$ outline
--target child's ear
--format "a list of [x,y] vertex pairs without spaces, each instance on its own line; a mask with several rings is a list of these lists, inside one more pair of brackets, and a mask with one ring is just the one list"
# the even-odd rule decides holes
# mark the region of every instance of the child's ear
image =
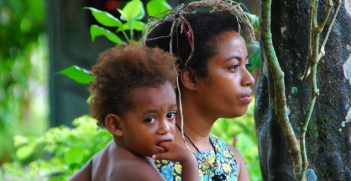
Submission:
[[105,119],[105,125],[107,130],[112,134],[116,136],[122,136],[123,134],[122,127],[122,118],[114,114],[108,114]]
[[192,90],[196,90],[198,89],[198,85],[195,74],[195,71],[191,69],[186,68],[182,68],[184,69],[181,69],[180,74],[180,78],[183,85],[185,87],[188,89]]

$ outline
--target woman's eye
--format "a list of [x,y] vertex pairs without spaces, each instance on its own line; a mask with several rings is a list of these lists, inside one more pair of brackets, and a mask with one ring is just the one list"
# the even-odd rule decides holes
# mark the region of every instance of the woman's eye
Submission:
[[175,112],[171,112],[167,114],[167,118],[170,119],[174,119],[175,117],[176,112],[175,114]]
[[148,124],[154,123],[156,120],[154,117],[150,117],[144,120],[144,122]]
[[230,70],[235,70],[240,66],[238,65],[233,65],[228,68]]
[[245,67],[246,65],[246,69],[249,69],[247,68],[252,67],[252,64],[246,64]]

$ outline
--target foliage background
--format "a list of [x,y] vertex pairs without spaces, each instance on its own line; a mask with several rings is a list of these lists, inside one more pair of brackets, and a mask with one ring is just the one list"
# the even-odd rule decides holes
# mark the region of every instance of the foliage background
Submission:
[[[10,161],[14,156],[13,136],[17,134],[26,135],[34,135],[38,136],[44,132],[47,128],[48,103],[47,102],[48,62],[47,38],[44,32],[45,14],[44,9],[45,5],[45,1],[39,0],[33,0],[29,1],[23,0],[13,0],[9,1],[0,1],[0,165],[5,161]],[[35,154],[40,156],[40,153]]]
[[[13,0],[0,3],[1,13],[1,34],[0,59],[1,63],[0,72],[0,104],[0,159],[0,180],[66,180],[89,160],[93,155],[104,147],[112,137],[107,131],[96,128],[96,121],[85,115],[76,119],[72,123],[75,128],[64,126],[51,128],[44,133],[47,126],[47,115],[48,111],[47,94],[48,60],[47,39],[43,29],[45,20],[44,11],[45,1],[38,0],[34,1]],[[219,119],[214,126],[212,132],[227,142],[233,144],[241,153],[247,166],[252,180],[261,180],[261,174],[259,168],[256,135],[254,130],[253,109],[255,105],[251,104],[246,114],[238,119]],[[113,26],[118,28],[117,32],[127,30],[133,33],[133,29],[142,30],[139,26],[143,24],[142,17],[133,18],[129,17],[125,23],[117,18],[112,19]],[[107,31],[94,24],[91,29],[92,38],[102,35],[119,41],[112,32]],[[152,0],[152,8],[167,1],[164,0]],[[73,70],[73,79],[77,72],[84,72],[76,66]],[[165,5],[157,8],[163,10],[169,6]],[[153,9],[147,6],[148,15]],[[93,14],[99,11],[90,8]],[[48,160],[47,154],[43,154],[43,150],[50,155]],[[133,38],[127,36],[124,31],[127,40]],[[253,57],[259,57],[255,53]],[[259,49],[256,44],[255,49]]]

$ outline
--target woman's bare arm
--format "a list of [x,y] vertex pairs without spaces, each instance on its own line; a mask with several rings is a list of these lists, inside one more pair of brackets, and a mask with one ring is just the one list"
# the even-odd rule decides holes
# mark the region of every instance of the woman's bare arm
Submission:
[[231,145],[227,144],[230,150],[231,150],[235,157],[237,161],[238,167],[238,181],[250,181],[250,179],[248,171],[243,159],[241,155],[237,149]]

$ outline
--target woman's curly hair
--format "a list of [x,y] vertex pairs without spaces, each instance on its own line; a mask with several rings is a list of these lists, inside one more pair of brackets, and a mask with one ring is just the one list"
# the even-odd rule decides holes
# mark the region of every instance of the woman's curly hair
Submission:
[[177,71],[174,65],[175,59],[168,53],[158,48],[144,47],[135,42],[131,42],[130,45],[121,44],[102,53],[99,58],[97,64],[92,67],[92,74],[97,77],[91,84],[90,91],[94,97],[91,100],[91,107],[90,109],[92,116],[98,120],[98,126],[105,127],[105,117],[111,113],[122,116],[124,111],[127,111],[132,108],[132,105],[129,94],[133,89],[140,87],[157,87],[163,84],[167,81],[171,82],[175,88],[177,76]]

